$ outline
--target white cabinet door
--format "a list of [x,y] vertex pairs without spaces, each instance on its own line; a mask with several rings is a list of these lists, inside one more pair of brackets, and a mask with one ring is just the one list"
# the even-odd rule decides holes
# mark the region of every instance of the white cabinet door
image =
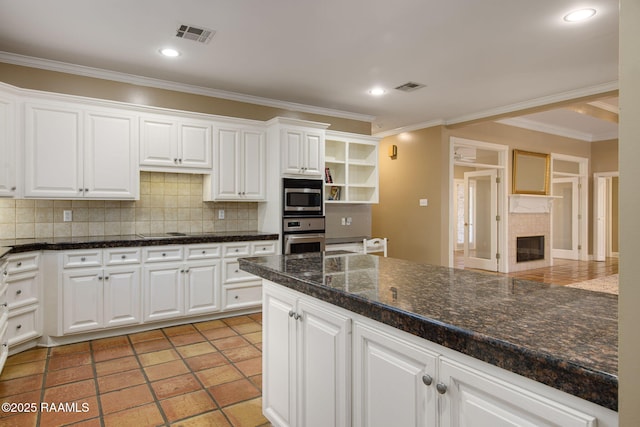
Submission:
[[445,427],[530,426],[596,427],[598,423],[595,417],[581,412],[493,377],[482,372],[448,359],[440,358],[440,381],[447,386],[445,407],[442,412],[441,425]]
[[213,199],[237,200],[240,195],[240,140],[240,131],[236,129],[226,127],[217,129],[215,145],[215,155],[217,167],[214,173],[216,174],[213,180],[215,184]]
[[290,294],[276,291],[265,282],[263,282],[263,396],[263,413],[274,424],[281,427],[302,425],[295,419],[295,397],[296,389],[295,360],[295,348],[293,344],[296,338],[296,326],[289,314],[294,312],[296,302],[296,298]]
[[323,148],[324,140],[323,134],[319,132],[296,130],[287,129],[282,131],[282,174],[289,174],[311,176],[322,176],[324,172],[324,152]]
[[140,267],[114,267],[105,269],[103,277],[104,283],[104,293],[103,297],[104,309],[104,327],[112,327],[140,323],[141,319],[140,288]]
[[59,198],[63,197],[74,198],[82,197],[84,190],[83,182],[82,111],[79,109],[61,104],[45,104],[39,105],[28,103],[25,108],[25,196]]
[[385,427],[393,425],[402,426],[436,426],[437,418],[437,398],[435,388],[437,355],[405,341],[357,323],[354,327],[354,426]]
[[263,346],[264,364],[263,381],[263,413],[277,426],[350,426],[350,356],[351,320],[328,307],[291,292],[278,290],[268,283],[263,281]]
[[0,196],[15,196],[16,192],[16,150],[16,126],[15,105],[13,101],[7,98],[0,97]]
[[220,299],[220,285],[219,281],[220,273],[220,260],[195,263],[187,263],[185,269],[185,290],[186,314],[200,314],[209,313],[220,310],[221,306]]
[[63,273],[63,327],[64,333],[71,333],[96,329],[101,327],[103,323],[103,290],[102,269],[91,269],[89,270],[80,270]]
[[85,197],[105,199],[111,198],[122,199],[130,198],[135,199],[138,195],[137,138],[137,125],[135,116],[122,115],[112,111],[93,111],[86,114],[85,127],[86,131],[85,144],[84,179]]
[[181,167],[208,169],[212,167],[211,144],[211,125],[207,122],[197,122],[184,122],[179,124],[179,141],[178,146],[179,158],[178,162]]
[[296,322],[298,327],[297,338],[297,367],[296,372],[299,376],[297,383],[297,407],[299,411],[297,415],[298,424],[310,427],[322,427],[326,426],[351,427],[350,388],[350,356],[351,322],[349,318],[305,299],[300,299],[296,311],[299,317]]
[[144,267],[143,292],[144,296],[144,321],[150,321],[173,318],[183,315],[184,311],[183,273],[184,269],[183,264],[173,263],[159,263],[156,265],[148,267]]
[[171,169],[189,169],[193,168],[202,169],[210,169],[212,165],[211,146],[211,126],[209,122],[203,121],[192,121],[170,116],[146,116],[141,119],[140,166],[167,167]]
[[177,123],[166,118],[154,117],[143,117],[140,122],[141,141],[140,142],[140,164],[152,166],[176,166],[178,157],[178,144],[177,146],[178,130]]
[[266,196],[266,154],[265,133],[260,131],[244,131],[242,135],[242,190],[241,190],[243,199],[252,200],[264,200]]

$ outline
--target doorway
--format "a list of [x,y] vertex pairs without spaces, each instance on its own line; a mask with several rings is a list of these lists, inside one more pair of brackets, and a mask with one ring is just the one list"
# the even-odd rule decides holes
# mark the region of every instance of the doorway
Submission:
[[587,179],[588,159],[580,157],[551,153],[551,194],[554,198],[551,211],[551,241],[552,257],[557,258],[588,261],[588,184]]
[[610,172],[606,173],[594,173],[594,261],[604,261],[609,257],[618,257],[618,196],[619,172]]
[[507,190],[504,175],[507,166],[509,147],[503,145],[450,137],[450,168],[449,193],[451,217],[449,223],[449,266],[484,269],[491,271],[508,272],[508,263],[501,258],[501,253],[507,254],[506,231],[508,225],[506,211]]

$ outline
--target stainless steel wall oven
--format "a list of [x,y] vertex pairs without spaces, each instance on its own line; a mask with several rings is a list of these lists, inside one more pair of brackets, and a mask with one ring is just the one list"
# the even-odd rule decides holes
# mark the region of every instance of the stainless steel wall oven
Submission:
[[282,235],[282,254],[291,254],[309,252],[322,252],[325,248],[325,219],[323,215],[323,180],[283,178],[283,212]]

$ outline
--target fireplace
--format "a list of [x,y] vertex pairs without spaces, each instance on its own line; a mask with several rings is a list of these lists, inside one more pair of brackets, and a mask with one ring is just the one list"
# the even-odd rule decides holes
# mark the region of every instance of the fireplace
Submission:
[[517,237],[516,242],[516,263],[540,260],[545,260],[545,242],[544,235],[537,236],[527,236]]

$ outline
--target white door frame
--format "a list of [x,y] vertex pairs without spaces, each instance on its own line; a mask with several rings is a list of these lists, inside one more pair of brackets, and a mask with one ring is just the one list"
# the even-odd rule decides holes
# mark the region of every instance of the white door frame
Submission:
[[[497,210],[497,182],[496,180],[498,171],[495,169],[483,169],[477,171],[464,173],[465,179],[465,221],[464,264],[465,268],[474,268],[495,271],[497,270],[497,260],[496,255],[498,251],[497,244],[497,238],[498,232],[497,228],[499,221],[496,220]],[[473,232],[474,236],[472,240],[471,231],[472,223],[476,223],[470,216],[471,211],[470,202],[470,177],[479,177],[481,176],[485,177],[490,176],[491,194],[489,206],[490,208],[490,249],[488,258],[475,257],[470,255],[471,249],[477,250],[477,241],[475,235],[478,228],[476,224],[473,225]],[[474,218],[477,211],[474,207]]]
[[[571,249],[559,249],[554,247],[552,239],[551,245],[552,257],[555,258],[560,258],[578,260],[580,251],[578,250],[580,242],[579,237],[579,226],[581,222],[578,219],[578,215],[580,214],[579,187],[580,180],[578,176],[571,176],[573,177],[553,178],[551,184],[553,190],[553,184],[560,183],[572,183],[572,196],[571,205],[572,209],[571,216],[572,217],[571,224],[572,228],[571,233]],[[557,206],[557,203],[561,203],[559,199],[554,199],[553,205],[554,210]],[[552,213],[551,221],[553,230],[554,217]],[[552,196],[557,196],[553,191],[552,192]]]
[[[557,160],[573,162],[578,163],[578,174],[563,174],[566,176],[577,176],[579,179],[579,211],[580,219],[578,231],[579,256],[578,259],[582,261],[589,261],[589,243],[588,239],[589,221],[588,206],[589,194],[588,175],[589,159],[587,158],[568,155],[555,153],[551,153],[551,175],[552,181],[554,176],[563,176],[559,174],[554,175],[554,166],[553,162]],[[553,234],[553,227],[551,227],[551,234]],[[551,240],[553,243],[553,235],[551,235]]]
[[593,243],[594,247],[593,254],[594,261],[605,261],[606,256],[611,255],[610,239],[606,238],[611,235],[611,200],[610,196],[611,190],[611,178],[615,177],[619,177],[619,172],[610,172],[594,173],[594,216]]
[[454,267],[454,252],[456,248],[455,228],[454,223],[455,219],[454,202],[454,167],[456,163],[454,156],[454,147],[467,147],[497,152],[498,160],[498,165],[481,165],[473,163],[463,164],[466,166],[492,167],[498,170],[498,174],[501,178],[497,195],[498,201],[498,214],[501,219],[498,224],[498,250],[501,256],[497,263],[499,267],[497,271],[505,273],[509,272],[508,258],[509,249],[508,242],[508,190],[506,173],[508,165],[509,146],[505,145],[473,140],[451,136],[449,139],[449,172],[448,179],[449,187],[448,194],[449,202],[448,211],[449,215],[448,222],[449,226],[448,231],[449,238],[446,247],[448,258],[448,267]]

